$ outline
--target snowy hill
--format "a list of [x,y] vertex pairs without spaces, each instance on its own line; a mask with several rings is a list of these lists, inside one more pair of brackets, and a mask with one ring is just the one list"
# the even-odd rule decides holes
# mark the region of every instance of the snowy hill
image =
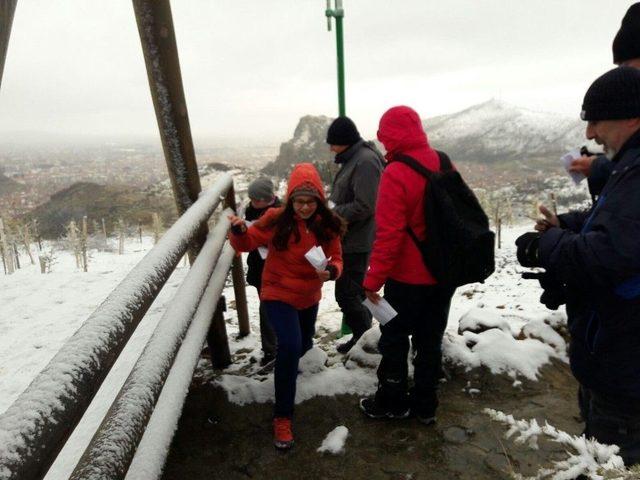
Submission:
[[558,114],[534,111],[511,105],[498,100],[493,99],[453,114],[444,115],[424,120],[423,125],[433,146],[446,152],[459,162],[497,162],[514,159],[527,161],[551,159],[554,161],[565,152],[585,143],[584,131],[585,123],[578,119],[572,119]]
[[[448,153],[456,163],[491,164],[514,160],[521,160],[531,164],[555,162],[564,153],[585,143],[584,132],[584,122],[557,114],[530,110],[493,99],[458,112],[423,120],[423,125],[433,146]],[[331,155],[325,142],[327,129],[332,120],[328,117],[307,115],[301,118],[290,140],[282,144],[277,159],[263,169],[264,173],[285,177],[295,163],[312,162],[318,166],[325,179],[329,178],[333,167]]]

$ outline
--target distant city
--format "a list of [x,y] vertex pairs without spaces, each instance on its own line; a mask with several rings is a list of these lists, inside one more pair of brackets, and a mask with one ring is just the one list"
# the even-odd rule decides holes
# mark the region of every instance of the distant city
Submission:
[[[0,215],[17,217],[48,201],[53,194],[78,182],[90,182],[107,185],[124,185],[142,188],[169,179],[161,147],[144,144],[113,144],[70,146],[41,144],[32,146],[24,145],[4,146],[0,148]],[[196,151],[197,162],[200,167],[213,163],[222,163],[231,167],[258,168],[277,156],[277,145],[256,146],[252,145],[245,147],[240,146],[211,148]],[[9,182],[11,186],[4,185],[2,181]]]

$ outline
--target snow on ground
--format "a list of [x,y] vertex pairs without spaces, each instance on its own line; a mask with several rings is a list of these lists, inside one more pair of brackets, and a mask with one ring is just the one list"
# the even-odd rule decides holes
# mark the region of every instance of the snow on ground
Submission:
[[[10,275],[0,276],[0,414],[8,408],[51,359],[64,343],[153,246],[153,239],[143,237],[143,243],[131,239],[126,245],[124,254],[90,251],[88,273],[83,272],[76,267],[75,258],[71,252],[58,250],[51,274],[41,274],[38,266],[29,265],[28,257],[20,258],[23,268]],[[66,479],[104,416],[156,326],[166,307],[188,270],[183,261],[169,279],[121,354],[87,412],[50,470],[47,479]]]
[[[144,238],[142,244],[130,239],[122,256],[115,253],[92,251],[87,274],[76,268],[74,256],[69,252],[59,251],[51,274],[40,274],[39,267],[28,265],[28,258],[22,258],[23,268],[12,275],[0,275],[0,413],[4,412],[65,342],[152,246],[152,239]],[[516,264],[513,240],[527,228],[517,227],[503,230],[503,248],[498,251],[496,272],[486,283],[461,287],[455,294],[443,347],[447,361],[471,368],[483,366],[496,373],[505,371],[518,385],[520,377],[535,379],[540,367],[554,358],[566,361],[566,344],[553,328],[566,323],[564,311],[552,312],[537,302],[541,292],[537,282],[520,278],[521,268]],[[298,387],[297,402],[321,395],[351,394],[365,395],[374,393],[377,381],[374,370],[380,358],[376,348],[380,332],[376,326],[366,333],[347,358],[335,352],[335,334],[341,325],[341,313],[334,299],[334,282],[327,282],[324,288],[317,324],[316,346],[302,359]],[[188,269],[181,262],[132,338],[59,459],[49,472],[48,479],[66,478],[75,464],[74,455],[81,453],[128,374]],[[238,332],[233,290],[228,282],[225,292],[228,301],[227,324],[234,363],[214,381],[226,390],[229,400],[239,404],[271,401],[273,397],[273,374],[259,371],[260,348],[258,302],[255,288],[246,287],[253,333],[245,338],[236,338]],[[212,377],[209,361],[201,360],[196,375],[206,380]]]
[[327,435],[320,446],[317,450],[318,452],[322,453],[339,454],[344,453],[346,440],[349,435],[349,431],[347,427],[343,426],[338,426]]
[[[568,362],[565,341],[554,328],[567,323],[564,309],[552,312],[538,302],[541,292],[537,281],[521,279],[522,268],[516,263],[514,242],[518,235],[527,231],[528,225],[504,229],[502,237],[502,248],[497,251],[496,272],[483,284],[467,285],[457,290],[452,303],[449,321],[443,344],[444,354],[448,361],[468,368],[486,367],[494,373],[506,373],[514,379],[514,386],[520,385],[520,378],[536,379],[540,368],[554,359]],[[296,400],[297,404],[314,396],[344,394],[368,395],[375,391],[377,382],[375,371],[380,359],[376,346],[380,333],[377,323],[363,337],[346,358],[335,352],[336,343],[332,334],[339,330],[341,322],[341,312],[334,298],[334,282],[329,282],[324,285],[317,324],[316,347],[302,358]],[[255,289],[249,287],[248,292],[250,315],[252,319],[252,335],[238,340],[232,335],[231,349],[236,362],[214,381],[225,390],[230,401],[243,405],[255,402],[273,401],[273,374],[262,372],[257,361],[261,357],[258,318],[258,301]],[[206,378],[212,375],[206,362],[200,362],[199,374]],[[230,310],[230,324],[235,326],[234,310]]]

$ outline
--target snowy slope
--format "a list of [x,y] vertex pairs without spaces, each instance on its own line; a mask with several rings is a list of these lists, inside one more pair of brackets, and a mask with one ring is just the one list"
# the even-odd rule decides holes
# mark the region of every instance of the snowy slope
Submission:
[[535,111],[511,105],[502,101],[493,99],[459,112],[424,120],[423,124],[432,145],[453,155],[456,159],[466,161],[496,161],[514,158],[525,160],[532,157],[558,157],[563,153],[585,143],[585,124],[578,117],[572,118],[552,113]]
[[[125,255],[93,251],[88,274],[79,271],[70,252],[60,252],[51,274],[41,275],[35,266],[29,266],[10,276],[0,276],[0,412],[4,411],[87,317],[152,245],[148,238],[141,244],[132,241],[127,244]],[[444,344],[445,355],[450,363],[472,368],[483,366],[496,373],[503,372],[511,376],[517,386],[520,378],[535,378],[540,367],[554,358],[566,361],[566,344],[554,329],[562,326],[566,320],[563,312],[550,312],[538,303],[540,291],[536,282],[520,280],[521,268],[514,264],[513,239],[526,228],[518,227],[503,232],[505,248],[498,252],[497,271],[484,285],[472,285],[459,289],[455,296]],[[335,350],[335,333],[340,327],[341,315],[333,295],[333,282],[328,282],[324,288],[317,326],[316,346],[302,362],[297,402],[316,396],[347,393],[368,394],[374,391],[376,384],[375,368],[380,358],[375,349],[380,330],[374,326],[364,337],[346,361]],[[152,307],[58,460],[49,473],[48,479],[66,478],[120,387],[184,275],[187,269],[181,264]],[[234,362],[223,375],[214,379],[208,361],[202,360],[196,375],[202,378],[210,378],[227,391],[230,400],[241,404],[270,401],[273,397],[273,374],[260,374],[256,361],[260,355],[256,289],[247,288],[253,334],[242,339],[236,339],[237,327],[232,288],[227,287],[225,294],[231,307],[227,313],[229,333]]]

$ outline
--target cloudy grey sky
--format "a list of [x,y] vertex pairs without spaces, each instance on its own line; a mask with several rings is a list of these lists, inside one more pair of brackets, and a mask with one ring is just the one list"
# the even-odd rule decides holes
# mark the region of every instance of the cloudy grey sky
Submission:
[[[456,111],[494,97],[518,105],[577,116],[584,92],[593,79],[612,67],[611,43],[630,0],[344,0],[347,91],[347,114],[354,119],[365,136],[373,138],[380,115],[394,104],[409,104],[425,117]],[[290,137],[300,117],[306,114],[337,115],[335,31],[327,32],[323,0],[173,0],[172,7],[191,124],[196,144],[205,140],[279,143]],[[6,139],[12,131],[109,137],[144,136],[157,139],[157,129],[132,4],[126,0],[18,0],[0,95],[0,136]]]

